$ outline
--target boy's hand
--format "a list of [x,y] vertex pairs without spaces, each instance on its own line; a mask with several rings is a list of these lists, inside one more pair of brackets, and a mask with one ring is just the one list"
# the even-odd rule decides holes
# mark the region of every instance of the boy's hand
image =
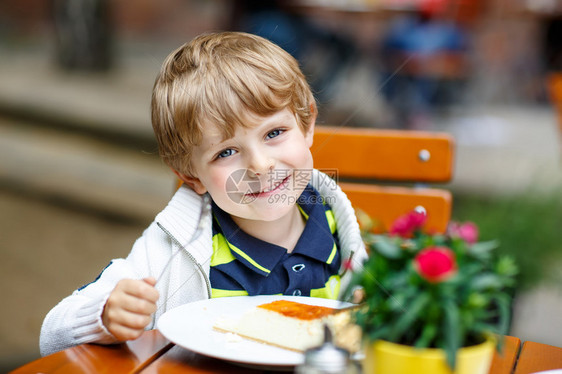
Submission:
[[157,279],[150,277],[142,280],[124,279],[118,282],[107,300],[102,313],[102,322],[111,334],[116,338],[121,341],[136,339],[141,335],[145,328],[151,321],[152,315],[156,310],[156,302],[159,297],[159,293],[154,287]]

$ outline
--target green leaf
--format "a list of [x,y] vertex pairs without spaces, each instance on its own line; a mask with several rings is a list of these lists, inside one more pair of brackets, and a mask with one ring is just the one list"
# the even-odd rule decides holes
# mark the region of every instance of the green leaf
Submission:
[[478,322],[480,323],[476,323],[471,326],[472,333],[476,335],[481,335],[483,336],[489,334],[497,334],[498,332],[498,328],[496,324],[490,323],[486,323]]
[[431,342],[435,337],[437,335],[438,329],[436,325],[434,324],[426,323],[423,328],[421,335],[414,345],[417,348],[426,348],[430,346]]
[[375,237],[375,239],[372,245],[378,253],[387,258],[393,259],[397,259],[401,257],[402,253],[401,247],[389,238],[385,236],[380,235]]
[[397,320],[392,328],[389,339],[392,341],[397,341],[401,337],[404,332],[410,328],[419,316],[422,310],[428,306],[431,299],[429,294],[425,293],[421,293],[416,296],[414,300],[409,303],[409,307],[405,311]]
[[495,274],[491,273],[487,273],[475,276],[470,285],[472,290],[496,289],[500,289],[503,285],[500,277]]
[[480,242],[476,243],[471,246],[469,252],[478,257],[488,258],[490,255],[492,250],[496,249],[499,245],[499,241],[495,240],[490,240],[492,241]]
[[496,270],[498,274],[504,277],[509,278],[513,277],[518,274],[518,268],[515,262],[512,257],[508,256],[501,256],[498,261],[496,265]]
[[488,298],[481,294],[477,292],[471,292],[468,297],[467,300],[467,306],[471,308],[479,309],[484,307],[488,302]]
[[460,324],[460,318],[458,309],[451,300],[445,302],[443,306],[445,315],[444,324],[444,329],[445,347],[444,347],[446,354],[447,362],[450,368],[454,370],[456,363],[456,351],[460,348],[462,340],[462,334]]
[[385,340],[386,340],[390,330],[390,326],[385,326],[369,333],[368,336],[368,340],[372,342],[373,342],[380,339]]
[[387,303],[389,310],[393,311],[400,312],[405,310],[405,305],[407,305],[407,295],[403,293],[395,293],[389,297],[387,301]]
[[507,334],[509,329],[511,309],[510,310],[511,298],[507,294],[503,293],[496,296],[496,301],[498,306],[499,314],[498,333],[502,335]]

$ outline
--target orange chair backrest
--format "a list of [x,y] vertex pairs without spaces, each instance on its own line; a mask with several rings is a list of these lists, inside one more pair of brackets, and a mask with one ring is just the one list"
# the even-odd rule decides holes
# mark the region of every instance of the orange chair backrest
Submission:
[[451,216],[452,196],[449,190],[426,187],[426,183],[445,183],[452,179],[454,164],[454,141],[450,135],[443,133],[400,130],[387,130],[316,126],[312,151],[315,168],[325,171],[336,178],[356,209],[362,210],[378,223],[379,231],[386,231],[397,217],[414,209],[424,209],[428,217],[426,229],[430,231],[441,232],[445,231]]
[[557,122],[559,130],[560,139],[562,142],[562,72],[554,72],[549,75],[547,79],[547,86],[549,97],[557,118]]

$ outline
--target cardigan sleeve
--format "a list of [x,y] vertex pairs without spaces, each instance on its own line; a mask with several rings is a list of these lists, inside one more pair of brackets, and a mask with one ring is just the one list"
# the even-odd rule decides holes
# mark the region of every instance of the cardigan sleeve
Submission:
[[[168,233],[175,233],[177,241],[187,242],[183,235],[189,236],[189,229],[197,218],[200,210],[201,198],[194,192],[182,186],[176,193],[165,209],[157,215],[156,220],[145,230],[140,238],[135,242],[131,251],[126,258],[113,260],[93,282],[75,291],[54,307],[45,318],[40,333],[40,350],[42,355],[50,354],[75,345],[92,342],[106,344],[118,342],[102,324],[101,316],[107,299],[120,279],[140,279],[151,276],[158,278],[164,269],[168,269],[156,286],[160,294],[155,319],[167,310],[184,303],[205,298],[207,294],[207,288],[203,278],[208,277],[209,266],[207,258],[212,255],[211,232],[211,218],[206,226],[204,235],[189,247],[190,254],[186,251],[173,259],[172,263],[167,267],[168,261],[178,248]],[[193,277],[194,273],[205,273],[201,276]],[[200,264],[200,269],[194,259]]]
[[118,259],[112,261],[102,272],[95,281],[78,289],[60,302],[48,313],[43,322],[40,335],[40,352],[43,356],[80,344],[94,342],[104,344],[116,343],[117,341],[109,332],[102,323],[101,317],[104,306],[109,295],[119,280],[126,278],[138,278],[138,276],[127,261],[123,259]]
[[92,342],[107,343],[115,342],[115,339],[103,325],[101,321],[101,314],[109,293],[105,297],[101,296],[96,299],[90,299],[81,295],[71,295],[64,299],[51,310],[47,315],[42,325],[40,337],[40,352],[42,357],[79,344]]

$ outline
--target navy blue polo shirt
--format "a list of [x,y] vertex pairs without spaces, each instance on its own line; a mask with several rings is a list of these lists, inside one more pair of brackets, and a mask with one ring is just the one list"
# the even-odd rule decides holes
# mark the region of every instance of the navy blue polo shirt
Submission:
[[252,295],[275,295],[279,294],[330,298],[335,299],[339,295],[340,279],[338,273],[340,268],[341,260],[335,220],[330,207],[313,187],[308,185],[300,197],[297,204],[306,222],[305,228],[292,252],[288,253],[285,248],[253,237],[241,230],[227,213],[221,210],[216,204],[212,204],[213,218],[213,252],[210,269],[210,279],[213,297]]

